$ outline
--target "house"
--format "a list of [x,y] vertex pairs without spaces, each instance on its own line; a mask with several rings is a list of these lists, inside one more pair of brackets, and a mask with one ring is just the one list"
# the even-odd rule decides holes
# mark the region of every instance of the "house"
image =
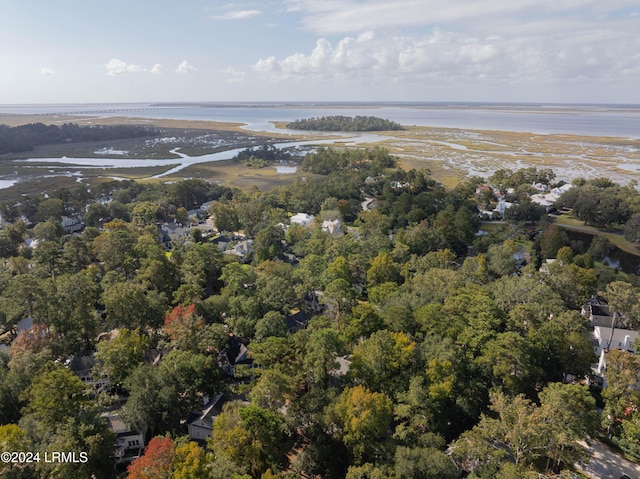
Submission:
[[224,251],[224,254],[228,254],[237,256],[243,258],[245,258],[250,255],[253,251],[253,240],[247,239]]
[[596,375],[600,377],[602,386],[606,387],[606,382],[604,375],[606,368],[606,355],[610,349],[619,349],[624,350],[630,353],[634,353],[632,345],[633,341],[638,337],[639,332],[630,330],[616,328],[612,331],[610,327],[595,326],[593,333],[594,354],[598,357],[598,364],[591,366]]
[[215,237],[211,242],[217,246],[220,249],[221,253],[225,251],[227,246],[231,241],[230,239],[223,235],[222,235]]
[[82,230],[84,226],[81,221],[78,217],[72,217],[62,216],[61,223],[62,227],[66,234],[70,234]]
[[340,220],[337,219],[333,220],[329,220],[323,221],[322,226],[322,230],[329,233],[334,236],[342,234],[341,225]]
[[581,314],[586,317],[587,317],[591,326],[601,326],[610,327],[612,322],[612,316],[607,305],[602,303],[596,296],[593,296],[582,305]]
[[118,411],[111,411],[102,415],[107,421],[110,427],[116,436],[115,453],[114,453],[116,465],[128,465],[143,454],[145,445],[145,433],[134,430],[125,424],[120,417]]
[[111,383],[107,377],[96,378],[93,373],[93,369],[96,363],[95,355],[95,351],[90,352],[90,353],[82,355],[72,355],[65,361],[65,365],[86,385],[92,388],[96,395],[102,392],[108,391]]
[[290,219],[290,223],[292,224],[296,223],[302,225],[300,226],[306,227],[313,222],[314,218],[314,217],[305,213],[296,213],[298,214],[292,216]]
[[511,208],[513,205],[513,203],[502,200],[500,200],[497,205],[494,211],[497,211],[500,215],[501,218],[504,218],[505,213],[507,209]]
[[286,323],[287,329],[289,333],[293,333],[297,332],[306,328],[309,322],[312,317],[311,313],[304,311],[300,311],[286,316]]
[[227,347],[219,356],[219,364],[222,370],[228,375],[235,378],[236,372],[236,367],[240,365],[246,365],[250,366],[253,364],[252,360],[247,357],[248,349],[241,339],[235,335],[231,335],[227,343]]
[[201,411],[197,411],[191,412],[186,421],[188,430],[189,439],[203,445],[207,438],[212,438],[213,424],[222,411],[222,408],[226,401],[224,394],[220,394],[206,403]]

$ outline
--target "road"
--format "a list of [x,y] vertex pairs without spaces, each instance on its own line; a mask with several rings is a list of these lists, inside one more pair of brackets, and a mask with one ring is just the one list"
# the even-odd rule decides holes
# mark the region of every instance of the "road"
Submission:
[[591,440],[588,446],[584,441],[579,443],[587,449],[587,453],[590,458],[589,463],[581,467],[580,470],[594,479],[619,479],[622,474],[626,474],[632,478],[640,478],[640,465],[631,462],[609,448],[603,443]]

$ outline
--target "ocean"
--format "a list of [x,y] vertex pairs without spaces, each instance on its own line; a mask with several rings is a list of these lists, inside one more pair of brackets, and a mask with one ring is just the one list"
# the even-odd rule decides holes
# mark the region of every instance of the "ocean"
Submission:
[[477,103],[311,103],[257,103],[130,103],[110,104],[0,105],[0,124],[3,114],[46,114],[93,115],[102,117],[117,116],[234,122],[246,124],[247,129],[259,131],[276,131],[272,121],[286,122],[298,119],[334,115],[357,116],[376,116],[394,121],[406,126],[426,126],[475,130],[493,130],[529,132],[543,134],[573,134],[591,136],[610,136],[640,139],[640,105],[499,104]]

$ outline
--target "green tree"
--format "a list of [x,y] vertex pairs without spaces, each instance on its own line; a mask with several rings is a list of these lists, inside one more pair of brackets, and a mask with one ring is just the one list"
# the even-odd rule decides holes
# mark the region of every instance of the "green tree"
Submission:
[[256,323],[255,334],[255,341],[262,341],[268,337],[275,336],[284,337],[287,333],[287,327],[284,315],[276,311],[269,311]]
[[255,406],[241,406],[240,404],[231,402],[226,404],[214,424],[212,447],[217,457],[222,456],[239,465],[246,465],[252,477],[258,477],[269,469],[280,470],[288,462],[285,455],[287,448],[287,442],[280,417],[274,413]]
[[332,413],[338,430],[337,434],[353,455],[356,465],[361,465],[379,449],[380,445],[379,440],[389,427],[393,412],[392,401],[384,394],[370,391],[361,385],[353,388],[348,388],[343,391],[333,409]]
[[25,396],[28,400],[28,404],[25,410],[38,420],[47,425],[54,426],[76,416],[87,403],[88,399],[85,394],[85,385],[67,367],[57,366],[50,370],[42,372],[35,377]]
[[539,396],[541,404],[537,414],[540,426],[545,436],[547,461],[546,472],[550,470],[554,465],[556,469],[563,465],[569,467],[585,456],[585,450],[577,442],[586,439],[595,433],[599,417],[596,407],[595,400],[587,388],[577,384],[550,383],[541,392]]
[[140,285],[127,282],[119,282],[106,286],[100,300],[105,306],[108,324],[112,327],[123,327],[131,329],[146,326],[149,312],[149,305],[143,289]]
[[372,391],[383,392],[391,396],[405,389],[408,385],[409,379],[415,371],[417,356],[416,343],[405,334],[400,332],[393,333],[385,329],[375,332],[361,343],[354,347],[349,375],[355,382],[360,382]]
[[456,479],[460,477],[460,473],[456,465],[450,457],[440,450],[433,448],[412,448],[400,446],[396,450],[394,467],[397,479]]
[[149,346],[149,338],[138,330],[131,330],[124,328],[119,330],[117,337],[110,341],[101,341],[96,346],[97,350],[95,355],[96,361],[96,365],[94,373],[99,376],[107,376],[114,385],[122,385],[137,366],[143,364],[144,360],[144,355]]

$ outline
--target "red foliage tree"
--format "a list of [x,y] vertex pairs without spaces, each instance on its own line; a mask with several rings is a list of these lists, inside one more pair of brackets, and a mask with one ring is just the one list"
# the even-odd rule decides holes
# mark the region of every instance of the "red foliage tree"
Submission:
[[188,350],[192,350],[196,347],[195,345],[197,333],[204,327],[205,323],[204,318],[197,314],[195,305],[191,304],[186,308],[180,305],[173,308],[172,312],[165,315],[164,329],[166,334],[170,337],[173,342],[179,349]]
[[40,352],[51,344],[51,340],[48,326],[43,323],[35,323],[30,329],[21,331],[13,341],[11,344],[11,352],[12,356],[28,351],[35,353],[39,353]]
[[140,457],[131,463],[128,468],[128,479],[167,479],[172,475],[173,464],[175,460],[175,452],[176,448],[173,440],[167,437],[156,436],[152,439],[146,447],[144,455]]

